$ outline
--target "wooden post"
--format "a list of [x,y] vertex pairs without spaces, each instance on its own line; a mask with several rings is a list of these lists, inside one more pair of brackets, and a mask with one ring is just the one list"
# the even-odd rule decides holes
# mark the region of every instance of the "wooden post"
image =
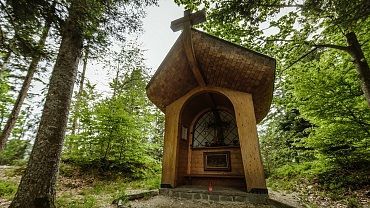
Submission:
[[179,102],[175,102],[166,107],[165,120],[164,150],[162,165],[162,175],[161,188],[173,188],[176,186],[177,164],[178,156],[179,134],[180,111],[182,106],[182,102],[178,103]]
[[233,104],[235,113],[238,130],[241,151],[244,170],[246,182],[247,190],[248,192],[257,193],[267,194],[267,191],[263,167],[261,157],[258,137],[257,132],[256,122],[253,104],[252,95],[247,93],[238,92],[232,91],[227,91],[226,95],[227,94]]

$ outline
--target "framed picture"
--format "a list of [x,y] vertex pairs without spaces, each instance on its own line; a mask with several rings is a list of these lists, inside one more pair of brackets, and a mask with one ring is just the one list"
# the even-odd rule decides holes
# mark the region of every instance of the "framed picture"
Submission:
[[226,152],[205,152],[203,153],[204,161],[204,171],[231,171],[230,152],[228,151],[224,151]]

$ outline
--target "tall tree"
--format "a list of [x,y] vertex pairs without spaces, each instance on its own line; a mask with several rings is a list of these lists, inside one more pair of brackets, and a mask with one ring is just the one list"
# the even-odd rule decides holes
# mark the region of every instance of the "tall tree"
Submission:
[[[18,207],[32,208],[41,207],[55,207],[55,185],[65,133],[71,98],[77,70],[77,65],[80,57],[84,39],[95,34],[100,30],[107,30],[109,35],[116,35],[129,30],[133,31],[140,28],[140,17],[144,14],[141,8],[156,2],[153,0],[144,0],[122,1],[111,2],[91,0],[73,0],[64,5],[61,3],[60,7],[68,5],[68,15],[62,14],[58,20],[63,22],[61,25],[61,41],[58,54],[50,80],[49,88],[36,138],[29,160],[27,167],[21,181],[15,197],[10,206],[11,208]],[[48,1],[22,1],[26,7],[29,3],[44,5]],[[65,21],[61,20],[65,16],[67,17]]]
[[[0,151],[4,149],[6,143],[16,122],[21,109],[23,103],[26,97],[31,84],[31,82],[37,69],[38,64],[41,59],[42,53],[43,52],[39,51],[33,55],[32,58],[30,65],[29,65],[25,79],[23,81],[22,87],[18,94],[18,96],[15,102],[12,110],[10,115],[9,116],[6,124],[0,135]],[[51,25],[51,21],[47,19],[41,35],[40,39],[38,43],[38,47],[41,51],[43,49],[49,32]]]
[[82,47],[83,41],[83,31],[81,23],[85,22],[87,17],[84,14],[83,8],[88,8],[85,1],[73,1],[69,9],[69,15],[62,29],[62,38],[57,59],[53,71],[50,81],[50,85],[35,142],[32,150],[27,168],[22,178],[15,197],[10,206],[11,207],[55,207],[54,203],[55,199],[55,186],[61,149],[63,142],[68,113],[68,109],[75,79],[78,61]]
[[72,126],[71,128],[72,134],[75,134],[78,129],[78,122],[80,113],[80,109],[81,97],[84,90],[84,85],[86,72],[87,68],[87,64],[89,56],[89,45],[88,43],[84,50],[83,64],[82,69],[81,75],[79,83],[79,89],[77,93],[76,99],[76,103],[74,107],[74,112],[72,120]]
[[[34,39],[34,35],[39,33],[38,32],[41,27],[41,22],[41,17],[46,18],[50,18],[50,14],[49,10],[40,10],[41,5],[34,4],[30,2],[26,8],[22,8],[22,2],[18,1],[8,0],[2,1],[0,3],[0,19],[1,17],[0,32],[1,37],[0,40],[0,50],[2,57],[2,62],[0,66],[0,74],[4,72],[9,70],[7,66],[13,56],[33,57],[33,54],[39,52],[38,46]],[[50,5],[44,4],[43,7],[47,6],[49,8]]]

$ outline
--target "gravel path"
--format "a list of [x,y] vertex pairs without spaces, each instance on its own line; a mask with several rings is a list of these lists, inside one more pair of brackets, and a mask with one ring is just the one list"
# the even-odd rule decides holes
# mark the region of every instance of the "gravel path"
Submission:
[[161,195],[160,195],[147,199],[139,200],[130,202],[129,207],[136,208],[206,208],[204,207],[213,208],[268,208],[274,208],[274,206],[268,205],[258,205],[248,204],[240,202],[211,202],[203,200],[189,200],[181,199],[181,200],[176,198],[168,197]]

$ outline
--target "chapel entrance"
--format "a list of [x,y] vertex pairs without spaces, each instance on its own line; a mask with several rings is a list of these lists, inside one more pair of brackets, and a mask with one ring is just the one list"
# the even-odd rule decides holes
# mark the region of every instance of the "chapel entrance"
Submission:
[[206,92],[191,97],[184,105],[182,110],[180,126],[181,130],[181,139],[179,145],[179,160],[177,161],[178,173],[177,181],[179,186],[184,185],[211,186],[224,186],[237,188],[241,189],[245,188],[245,182],[238,132],[233,105],[227,97],[221,94],[212,92]]

